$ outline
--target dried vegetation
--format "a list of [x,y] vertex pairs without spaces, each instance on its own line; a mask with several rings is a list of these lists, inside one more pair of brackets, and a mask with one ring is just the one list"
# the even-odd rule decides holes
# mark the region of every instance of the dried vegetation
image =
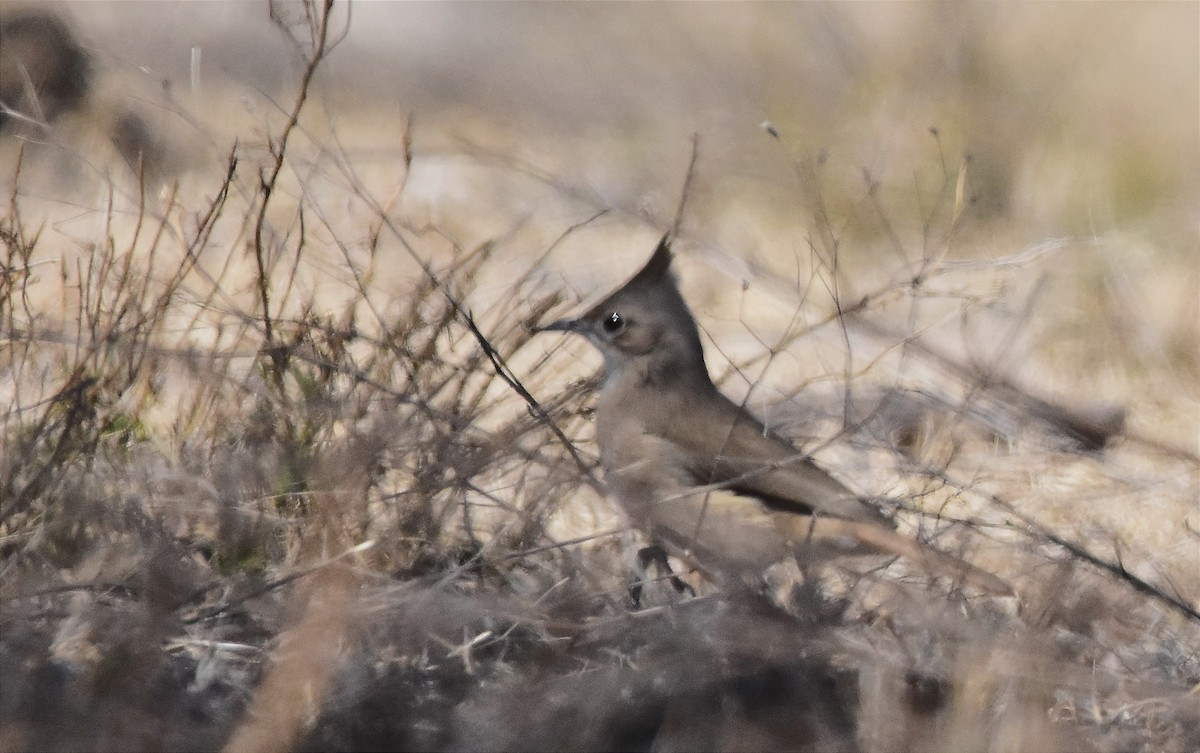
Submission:
[[[724,287],[724,300],[699,308],[722,384],[865,492],[892,498],[912,534],[970,558],[1013,583],[1017,599],[989,599],[890,562],[869,561],[802,575],[780,570],[760,599],[723,594],[694,578],[689,591],[651,567],[631,603],[630,574],[640,542],[603,502],[587,410],[594,360],[529,328],[571,305],[543,263],[582,233],[620,235],[619,210],[587,201],[514,159],[498,168],[513,184],[535,182],[579,216],[515,258],[509,253],[526,220],[477,244],[455,240],[454,219],[414,220],[407,195],[414,172],[447,156],[413,151],[411,125],[399,121],[385,181],[320,129],[311,81],[338,40],[344,18],[315,3],[278,20],[306,61],[298,88],[259,131],[245,134],[184,181],[151,180],[144,168],[105,179],[101,202],[74,207],[27,190],[25,147],[13,148],[11,187],[0,215],[0,688],[0,750],[673,749],[1180,751],[1200,749],[1200,624],[1195,496],[1200,457],[1085,393],[1062,400],[1021,387],[1003,366],[1022,338],[1046,342],[1034,270],[1074,253],[1067,242],[1047,242],[1006,258],[977,260],[959,248],[972,211],[967,166],[945,168],[912,238],[871,180],[855,213],[841,220],[825,207],[820,162],[786,154],[802,189],[795,205],[808,227],[794,278],[752,261],[745,277],[770,305],[732,301],[728,279],[703,287],[697,262],[724,259],[686,226],[698,180],[691,166],[676,216],[689,296]],[[861,275],[846,256],[846,222],[875,226],[898,259]],[[1198,376],[1186,327],[1174,366],[1189,380]],[[948,320],[957,323],[959,349],[926,335]],[[783,325],[758,324],[762,306],[786,309]],[[627,214],[620,220],[648,238],[659,230]]]

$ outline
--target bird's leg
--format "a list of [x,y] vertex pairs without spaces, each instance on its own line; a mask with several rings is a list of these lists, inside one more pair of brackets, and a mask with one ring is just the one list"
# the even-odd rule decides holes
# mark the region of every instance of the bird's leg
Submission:
[[678,576],[670,565],[667,553],[660,544],[653,544],[640,549],[636,556],[636,567],[630,575],[629,595],[631,607],[635,609],[641,609],[641,600],[644,586],[649,580],[649,568],[652,564],[657,566],[657,571],[661,574],[665,573],[669,582],[677,593],[695,596],[695,591],[692,586]]

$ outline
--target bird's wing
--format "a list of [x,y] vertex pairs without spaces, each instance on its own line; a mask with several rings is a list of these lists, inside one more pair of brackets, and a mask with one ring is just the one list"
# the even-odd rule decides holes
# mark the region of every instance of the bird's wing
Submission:
[[744,411],[722,397],[720,401],[705,401],[693,407],[705,416],[704,424],[718,429],[672,438],[687,448],[690,471],[698,484],[726,484],[731,490],[760,496],[767,505],[795,513],[815,512],[840,518],[891,526],[889,519],[789,444],[766,431],[760,423]]

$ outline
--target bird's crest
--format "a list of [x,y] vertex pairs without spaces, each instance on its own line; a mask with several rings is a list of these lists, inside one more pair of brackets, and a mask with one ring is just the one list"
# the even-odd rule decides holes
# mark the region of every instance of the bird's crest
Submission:
[[672,239],[670,232],[663,235],[651,257],[639,272],[632,277],[625,287],[642,282],[647,283],[653,283],[659,281],[670,272],[672,257],[670,245]]

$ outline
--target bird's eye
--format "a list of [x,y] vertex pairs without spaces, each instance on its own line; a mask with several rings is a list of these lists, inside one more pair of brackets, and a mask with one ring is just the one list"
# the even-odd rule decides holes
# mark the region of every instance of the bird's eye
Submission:
[[609,334],[616,334],[623,330],[625,326],[625,322],[619,313],[614,311],[607,315],[602,321],[602,326],[605,332]]

